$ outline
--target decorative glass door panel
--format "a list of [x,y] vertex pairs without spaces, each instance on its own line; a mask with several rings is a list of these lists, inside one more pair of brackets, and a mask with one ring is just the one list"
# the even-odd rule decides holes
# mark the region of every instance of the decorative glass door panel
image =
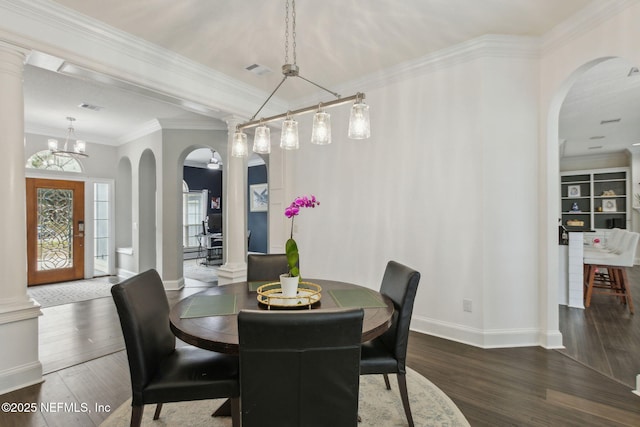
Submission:
[[37,267],[38,271],[73,267],[73,191],[64,189],[37,188],[37,226],[38,234],[37,241],[38,247],[37,254],[38,258]]
[[84,273],[84,183],[75,181],[63,181],[40,179],[27,179],[27,236],[28,258],[28,285],[83,279]]

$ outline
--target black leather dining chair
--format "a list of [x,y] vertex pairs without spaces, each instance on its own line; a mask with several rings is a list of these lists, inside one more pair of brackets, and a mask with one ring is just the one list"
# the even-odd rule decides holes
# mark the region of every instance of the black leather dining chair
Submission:
[[389,261],[386,267],[382,281],[380,292],[388,297],[393,301],[394,309],[391,326],[384,334],[362,345],[361,366],[360,371],[362,375],[371,374],[383,374],[387,390],[391,389],[387,374],[396,373],[400,393],[405,413],[410,427],[414,426],[409,403],[406,380],[406,357],[410,323],[418,284],[420,279],[420,273],[406,266],[394,261]]
[[286,274],[289,270],[286,254],[249,254],[247,257],[247,281],[278,281],[280,274]]
[[239,311],[238,320],[242,427],[356,427],[358,420],[358,408],[360,345],[364,311],[360,309],[327,311]]
[[126,347],[131,379],[132,393],[132,404],[131,427],[140,426],[145,404],[158,404],[153,418],[158,420],[163,403],[218,398],[231,398],[232,414],[232,423],[234,427],[239,427],[239,402],[238,357],[216,353],[191,346],[175,348],[175,338],[170,329],[169,313],[170,309],[162,281],[157,272],[152,269],[132,277],[112,287],[111,291],[119,316]]

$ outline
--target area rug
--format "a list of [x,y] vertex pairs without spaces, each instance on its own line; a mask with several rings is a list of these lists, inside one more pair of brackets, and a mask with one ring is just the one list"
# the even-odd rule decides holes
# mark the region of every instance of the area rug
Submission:
[[40,304],[42,308],[106,297],[111,297],[110,288],[120,280],[117,276],[106,276],[99,278],[42,285],[28,287],[27,290],[28,295]]
[[[448,396],[426,378],[408,368],[407,376],[408,390],[415,426],[451,427],[470,425],[461,412]],[[386,390],[382,375],[367,375],[361,377],[359,411],[362,421],[358,425],[362,427],[374,426],[383,427],[406,426],[407,424],[397,386],[392,377],[392,391]],[[149,427],[190,426],[227,427],[231,426],[231,417],[212,418],[211,414],[225,399],[163,404],[160,419],[152,421],[155,405],[149,405],[145,408],[142,426]],[[130,399],[118,408],[99,426],[104,427],[120,427],[129,425],[131,413]]]
[[218,279],[217,272],[217,266],[207,265],[202,263],[202,259],[195,259],[191,260],[185,260],[183,267],[183,275],[185,279],[191,279],[210,284],[217,284]]
[[[105,276],[105,277],[52,284],[33,286],[27,288],[28,295],[40,304],[43,308],[89,300],[97,298],[111,297],[110,288],[116,283],[124,279],[123,277],[111,276]],[[202,265],[199,260],[185,260],[183,277],[191,279],[211,285],[218,285],[217,268],[213,266]]]

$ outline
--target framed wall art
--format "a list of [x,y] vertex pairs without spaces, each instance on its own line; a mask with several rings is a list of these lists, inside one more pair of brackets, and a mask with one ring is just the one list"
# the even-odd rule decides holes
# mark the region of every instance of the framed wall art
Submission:
[[268,209],[268,186],[265,182],[264,184],[260,184],[250,185],[249,193],[250,211],[253,212],[266,212]]
[[581,195],[581,190],[580,185],[569,185],[567,188],[567,193],[568,197],[580,197]]
[[617,206],[616,199],[602,199],[602,211],[605,212],[617,212]]

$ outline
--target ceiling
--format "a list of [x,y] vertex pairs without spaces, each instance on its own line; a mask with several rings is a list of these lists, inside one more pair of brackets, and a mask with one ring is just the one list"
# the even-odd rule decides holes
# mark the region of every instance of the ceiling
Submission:
[[[314,1],[306,0],[296,2],[296,49],[300,75],[331,89],[369,75],[486,34],[541,36],[590,4],[590,0],[441,0],[334,0]],[[107,7],[103,0],[56,0],[62,9],[69,8],[113,27],[114,31],[124,31],[172,51],[267,93],[271,92],[282,79],[280,68],[284,61],[285,0],[279,0],[134,0],[110,0]],[[27,131],[44,134],[65,133],[67,116],[74,116],[77,136],[95,143],[119,144],[130,133],[154,119],[198,119],[211,114],[187,108],[177,100],[162,99],[149,92],[133,91],[125,84],[84,80],[46,70],[46,58],[35,55],[25,70],[25,122]],[[588,101],[597,97],[586,88],[595,82],[602,93],[612,87],[604,82],[613,66],[569,96],[563,109],[562,138],[567,140],[565,154],[579,152],[579,146],[586,136],[595,136],[601,129],[591,128],[591,122],[596,121],[597,111]],[[316,87],[300,79],[289,79],[276,94],[278,98],[290,103],[317,93]],[[628,96],[624,109],[629,108],[638,97],[628,89],[618,89],[616,99]],[[270,71],[259,75],[244,68],[255,63]],[[99,111],[77,107],[84,103],[100,107]],[[615,68],[614,76],[621,84],[623,71]],[[632,114],[627,110],[612,112],[601,116]],[[640,122],[629,115],[621,123]],[[615,135],[607,134],[606,144],[615,141]],[[588,123],[580,118],[587,113],[591,114]],[[627,74],[631,65],[623,64]],[[203,152],[203,159],[211,154]],[[629,127],[625,132],[634,133]]]
[[603,154],[626,150],[634,151],[632,143],[640,143],[640,73],[637,67],[623,59],[615,58],[596,65],[580,76],[570,89],[561,107],[559,132],[562,143],[561,148],[562,155],[567,157],[574,156]]

